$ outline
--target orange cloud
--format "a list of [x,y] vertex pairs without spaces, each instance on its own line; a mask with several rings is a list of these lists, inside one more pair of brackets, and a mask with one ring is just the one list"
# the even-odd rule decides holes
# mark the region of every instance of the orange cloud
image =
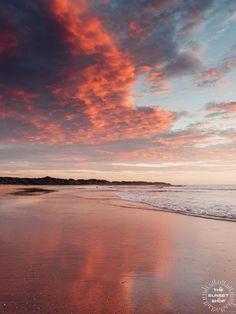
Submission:
[[202,75],[205,77],[213,78],[217,78],[219,75],[219,71],[216,69],[213,68],[209,69],[203,72]]
[[172,91],[172,88],[169,82],[168,81],[167,77],[163,72],[163,66],[161,65],[156,65],[157,71],[151,71],[149,75],[146,80],[148,82],[152,84],[152,86],[151,90],[156,92],[157,93],[167,93]]
[[[72,64],[76,65],[82,60],[81,66],[71,66],[63,65],[58,71],[62,81],[58,80],[43,88],[42,93],[30,93],[24,90],[18,90],[8,93],[13,104],[10,110],[5,102],[2,106],[5,116],[30,126],[29,131],[24,130],[18,133],[25,140],[43,143],[98,143],[124,139],[145,138],[169,128],[175,118],[172,113],[158,107],[150,108],[139,108],[135,106],[132,97],[132,89],[136,81],[136,70],[131,58],[127,52],[121,51],[114,38],[106,29],[101,19],[89,12],[85,1],[53,0],[51,8],[52,13],[61,32],[62,40]],[[45,99],[45,92],[50,98]],[[21,100],[21,106],[16,103]],[[50,104],[45,106],[45,102]]]

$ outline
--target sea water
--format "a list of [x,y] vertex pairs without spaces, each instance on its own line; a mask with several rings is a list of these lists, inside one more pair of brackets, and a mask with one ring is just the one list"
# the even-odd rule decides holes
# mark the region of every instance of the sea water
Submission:
[[189,185],[187,186],[153,187],[141,187],[122,190],[117,193],[122,199],[130,201],[144,203],[162,210],[166,210],[172,212],[198,216],[204,216],[210,218],[227,219],[236,221],[236,185]]

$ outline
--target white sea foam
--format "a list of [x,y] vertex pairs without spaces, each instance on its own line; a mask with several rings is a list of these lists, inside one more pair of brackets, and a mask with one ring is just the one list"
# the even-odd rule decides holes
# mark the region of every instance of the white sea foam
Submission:
[[208,185],[202,186],[198,185],[198,186],[165,187],[161,188],[149,187],[123,190],[118,192],[118,194],[122,199],[130,201],[144,203],[160,209],[167,210],[172,212],[198,216],[204,216],[212,218],[225,219],[236,221],[236,185]]

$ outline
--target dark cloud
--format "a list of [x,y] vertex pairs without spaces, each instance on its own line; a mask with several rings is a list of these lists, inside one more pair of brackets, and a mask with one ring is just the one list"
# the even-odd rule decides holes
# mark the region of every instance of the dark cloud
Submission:
[[192,52],[182,52],[184,53],[180,53],[176,59],[168,64],[167,65],[165,69],[165,73],[169,76],[173,77],[174,76],[181,76],[183,75],[197,73],[201,67],[202,66],[200,58]]
[[[174,119],[174,115],[160,108],[135,108],[131,98],[131,89],[136,79],[135,70],[136,66],[128,52],[122,52],[115,39],[116,34],[109,32],[106,25],[92,7],[93,2],[67,0],[38,1],[32,2],[25,0],[20,2],[14,1],[3,1],[6,14],[1,14],[0,23],[6,25],[0,36],[3,40],[0,44],[0,61],[1,119],[6,122],[1,123],[2,134],[8,133],[7,140],[27,140],[32,142],[61,143],[73,143],[105,141],[110,141],[124,138],[147,137],[169,127]],[[8,120],[15,126],[7,132]]]
[[159,107],[149,108],[135,108],[132,97],[132,89],[140,74],[146,72],[150,76],[149,83],[164,91],[169,89],[167,81],[169,77],[185,75],[195,73],[201,66],[200,57],[187,45],[182,49],[179,31],[193,19],[196,14],[204,17],[204,13],[213,8],[216,3],[209,0],[202,1],[164,0],[157,1],[147,0],[114,0],[110,1],[58,0],[15,1],[0,0],[0,101],[1,135],[7,140],[13,140],[43,143],[93,143],[151,137],[169,128],[176,118],[175,114]]
[[191,26],[191,30],[205,20],[205,14],[209,11],[215,10],[215,6],[220,6],[221,4],[216,5],[212,0],[196,1],[173,0],[151,1],[133,1],[117,0],[119,1],[111,1],[112,5],[101,12],[97,10],[107,22],[111,30],[115,32],[118,40],[123,49],[127,49],[135,61],[137,71],[142,66],[152,67],[158,64],[164,64],[169,75],[183,75],[194,72],[201,64],[200,58],[193,57],[191,48],[185,47],[186,51],[182,52],[182,40],[179,36],[180,30]]

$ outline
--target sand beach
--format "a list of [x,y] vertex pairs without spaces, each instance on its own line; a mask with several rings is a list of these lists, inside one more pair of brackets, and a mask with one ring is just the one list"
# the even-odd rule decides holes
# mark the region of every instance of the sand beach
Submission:
[[[23,187],[9,186],[0,186],[0,313],[22,314],[43,313],[61,313],[65,314],[88,313],[154,313],[162,314],[183,313],[189,314],[212,313],[203,303],[201,287],[215,279],[226,280],[232,287],[236,287],[236,256],[234,248],[236,233],[235,223],[231,222],[193,217],[158,211],[148,206],[124,201],[117,197],[115,191],[92,187],[85,188],[75,187],[52,187],[55,192],[30,195],[10,194]],[[235,313],[236,307],[231,307],[225,313]]]

